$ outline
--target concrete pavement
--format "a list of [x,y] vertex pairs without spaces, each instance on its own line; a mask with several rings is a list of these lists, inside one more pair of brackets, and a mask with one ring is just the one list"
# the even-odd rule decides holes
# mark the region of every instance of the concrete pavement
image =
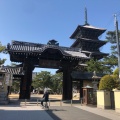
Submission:
[[0,120],[54,120],[46,113],[48,112],[44,112],[46,111],[40,108],[42,107],[34,106],[3,106],[1,107],[0,105]]
[[36,120],[120,120],[120,113],[116,113],[115,110],[105,110],[94,107],[81,105],[79,104],[75,104],[71,106],[72,105],[67,102],[65,102],[61,106],[60,101],[51,101],[50,106],[50,110],[41,109],[43,108],[36,102],[36,98],[29,101],[25,104],[25,103],[23,100],[22,102],[16,99],[12,99],[9,105],[0,105],[0,120]]
[[[114,110],[110,109],[101,109],[96,107],[84,106],[75,106],[80,109],[94,114],[105,117],[106,118],[113,120],[120,120],[120,113],[118,113]],[[96,118],[96,120],[97,120],[97,119]]]
[[107,110],[99,109],[95,107],[83,106],[50,106],[50,110],[46,110],[41,108],[43,107],[35,105],[27,104],[27,106],[23,105],[25,104],[21,105],[12,104],[10,105],[5,105],[0,106],[0,120],[33,120],[120,120],[120,114],[115,112],[116,111],[111,110]]

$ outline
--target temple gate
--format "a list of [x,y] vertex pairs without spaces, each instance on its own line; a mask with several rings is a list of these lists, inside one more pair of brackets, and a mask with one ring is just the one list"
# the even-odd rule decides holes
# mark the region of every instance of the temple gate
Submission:
[[54,43],[54,45],[48,45],[32,43],[26,42],[16,41],[12,41],[12,45],[8,44],[7,49],[10,55],[10,60],[13,62],[21,62],[21,67],[23,67],[24,72],[24,76],[21,81],[20,94],[20,99],[30,99],[30,94],[32,78],[32,71],[33,71],[35,67],[48,68],[62,69],[63,73],[63,98],[64,100],[68,99],[72,99],[72,80],[71,73],[73,69],[77,66],[80,61],[83,63],[90,59],[83,53],[80,53],[78,48],[72,48],[64,47],[56,45],[55,44],[56,40],[52,40],[48,42],[51,43],[55,42]]

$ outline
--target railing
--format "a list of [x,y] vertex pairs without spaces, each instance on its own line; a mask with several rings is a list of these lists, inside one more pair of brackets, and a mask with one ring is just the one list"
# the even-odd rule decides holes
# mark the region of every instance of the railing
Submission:
[[[71,100],[73,99],[69,100],[60,100],[52,99],[51,101],[51,98],[48,102],[48,106],[50,107],[51,106],[61,106],[59,107],[64,106],[72,106],[70,107],[74,106],[79,105],[77,106],[82,106],[83,104],[83,99],[77,100]],[[32,101],[30,101],[26,99],[25,99],[21,101],[21,105],[24,106],[26,106],[31,105],[29,104],[33,105],[33,104]],[[34,105],[40,106],[41,102],[40,104],[41,100],[42,99],[36,99],[38,100],[34,101]],[[31,103],[32,103],[32,104],[31,104]]]
[[[54,102],[54,100],[50,100],[48,101],[49,103],[48,105],[49,105],[49,108],[50,106],[53,106],[57,104],[57,106],[66,106],[66,105],[72,106],[78,104],[82,106],[83,105],[83,99],[78,100],[77,103],[74,103],[75,100],[72,100],[72,99],[71,100],[57,100],[57,103],[56,102]],[[38,107],[40,103],[40,99],[37,99],[37,103],[36,103]],[[52,103],[54,103],[52,104]],[[53,105],[53,104],[55,104]]]

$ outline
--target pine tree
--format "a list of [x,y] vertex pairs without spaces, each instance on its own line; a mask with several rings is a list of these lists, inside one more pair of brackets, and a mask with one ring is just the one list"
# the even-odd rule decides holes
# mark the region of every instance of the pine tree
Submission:
[[[87,62],[88,67],[87,68],[88,71],[91,72],[95,71],[100,73],[111,74],[114,68],[118,67],[118,55],[117,48],[116,39],[116,35],[115,31],[108,31],[106,35],[106,41],[111,44],[111,53],[109,53],[109,55],[100,60],[91,59],[91,60]],[[120,37],[120,30],[119,32],[119,39]]]
[[[106,64],[107,64],[112,68],[118,67],[118,54],[117,50],[116,37],[116,32],[114,31],[108,31],[106,35],[106,38],[109,43],[111,43],[111,51],[110,55],[104,58],[105,65]],[[118,33],[119,35],[119,39],[120,37],[120,31]]]

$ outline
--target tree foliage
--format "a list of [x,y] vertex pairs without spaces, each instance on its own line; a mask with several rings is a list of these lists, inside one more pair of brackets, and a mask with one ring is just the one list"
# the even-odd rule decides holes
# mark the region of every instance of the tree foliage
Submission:
[[62,92],[62,86],[63,74],[62,73],[58,73],[52,76],[52,89],[54,93],[58,93],[58,94]]
[[[107,41],[111,43],[112,44],[116,43],[116,32],[114,31],[108,31],[106,35],[106,37]],[[119,33],[120,33],[120,32],[119,31]]]
[[[1,41],[0,43],[0,53],[5,50],[5,46],[2,46]],[[5,64],[3,63],[7,60],[5,59],[0,59],[0,65]]]
[[[116,41],[116,35],[115,31],[108,31],[106,34],[106,41],[111,44],[111,53],[109,53],[109,55],[100,60],[95,60],[95,58],[90,60],[90,61],[87,62],[88,67],[87,68],[88,71],[91,72],[95,71],[98,72],[104,73],[111,74],[114,68],[117,67],[118,67],[118,55]],[[120,37],[120,31],[118,32],[119,34],[119,39]]]
[[45,71],[41,71],[34,79],[32,83],[32,85],[35,89],[42,90],[47,87],[48,88],[49,88],[53,91],[51,92],[57,93],[61,93],[62,87],[62,73],[56,73],[55,75],[51,75],[50,72]]
[[116,68],[113,73],[113,75],[119,76],[119,70],[120,69]]
[[39,88],[44,89],[46,87],[51,88],[52,81],[51,80],[51,76],[50,72],[45,71],[41,71],[35,78],[32,83],[33,87],[35,88]]
[[88,67],[87,68],[88,72],[91,72],[96,71],[96,73],[109,73],[107,74],[111,73],[111,70],[109,66],[104,63],[104,61],[91,59],[90,61],[86,62]]
[[119,74],[119,70],[120,69],[116,68],[113,73],[113,75],[117,77],[116,87],[119,91],[120,89],[120,83]]
[[[117,50],[116,37],[116,32],[114,31],[108,31],[106,35],[107,42],[108,41],[111,45],[111,51],[110,55],[104,58],[104,60],[106,63],[107,65],[108,63],[111,68],[114,68],[118,66],[118,54]],[[119,35],[119,39],[120,37],[120,31],[118,33]]]
[[18,93],[19,91],[20,85],[20,81],[14,80],[12,85],[11,88],[11,92]]

